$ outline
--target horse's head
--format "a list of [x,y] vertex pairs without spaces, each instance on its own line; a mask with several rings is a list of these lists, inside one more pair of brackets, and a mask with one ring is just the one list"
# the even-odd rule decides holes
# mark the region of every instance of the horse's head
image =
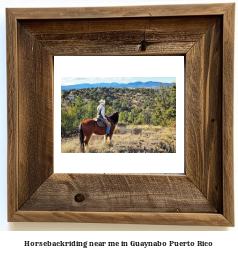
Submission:
[[117,111],[118,112],[114,112],[109,116],[112,121],[116,124],[118,123],[119,116],[119,112]]

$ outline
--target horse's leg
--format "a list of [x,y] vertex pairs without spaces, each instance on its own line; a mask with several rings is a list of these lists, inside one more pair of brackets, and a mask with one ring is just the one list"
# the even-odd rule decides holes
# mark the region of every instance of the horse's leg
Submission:
[[85,147],[87,153],[88,151],[88,144],[91,137],[91,135],[86,135],[85,142]]
[[85,143],[84,142],[85,137],[83,134],[82,140],[84,141],[81,142],[80,143],[80,151],[83,153],[85,153]]
[[79,129],[79,136],[80,146],[80,150],[83,154],[85,152],[84,149],[84,140],[85,138],[82,127],[82,124],[80,124]]
[[106,143],[107,139],[107,135],[104,135],[104,143]]
[[112,146],[113,146],[112,141],[111,143],[112,135],[110,135],[109,138],[109,145]]
[[85,144],[84,143],[80,143],[80,152],[83,153],[85,152]]

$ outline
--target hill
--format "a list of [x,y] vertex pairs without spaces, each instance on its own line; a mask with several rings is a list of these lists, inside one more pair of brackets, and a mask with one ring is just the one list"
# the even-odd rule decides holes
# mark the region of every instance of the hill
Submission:
[[61,86],[61,91],[64,90],[80,89],[89,88],[94,88],[103,87],[110,88],[108,87],[117,88],[129,88],[133,89],[140,88],[150,88],[157,89],[161,83],[161,86],[172,86],[173,83],[165,83],[159,82],[149,81],[147,82],[142,82],[124,83],[115,83],[117,82],[109,83],[99,83],[91,84],[87,83],[71,85],[67,86]]
[[119,120],[129,125],[142,125],[146,124],[158,126],[170,126],[176,124],[176,85],[174,82],[171,86],[165,86],[159,85],[157,89],[149,88],[138,88],[132,89],[128,88],[103,87],[75,89],[69,90],[63,90],[61,93],[61,126],[65,133],[73,133],[82,121],[89,118],[91,119],[96,117],[97,108],[100,99],[105,100],[106,116],[116,111],[120,111]]

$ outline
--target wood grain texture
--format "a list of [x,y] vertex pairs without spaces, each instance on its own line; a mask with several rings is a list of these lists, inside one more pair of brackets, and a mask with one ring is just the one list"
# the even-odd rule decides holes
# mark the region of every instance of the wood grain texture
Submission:
[[206,32],[217,20],[220,17],[216,15],[215,16],[197,17],[172,17],[166,18],[162,17],[158,18],[154,17],[146,18],[122,18],[100,19],[75,19],[59,20],[61,19],[54,20],[22,20],[18,21],[34,36],[38,36],[39,41],[41,37],[50,38],[46,36],[55,36],[59,35],[64,36],[81,34],[85,33],[89,33],[117,31],[138,31],[151,30],[158,33],[164,34],[168,33],[169,34],[173,33],[178,34],[184,34],[188,36],[200,35]]
[[[26,210],[31,211],[71,211],[110,212],[128,211],[147,212],[179,212],[183,213],[194,212],[216,213],[217,212],[204,196],[189,179],[185,176],[141,175],[115,175],[93,174],[54,174],[49,178],[39,188],[26,202],[20,209],[22,211]],[[82,202],[76,202],[74,199],[76,194],[82,194],[86,199]]]
[[8,111],[7,119],[8,131],[7,129],[8,139],[7,161],[8,167],[8,221],[12,216],[18,209],[18,146],[18,97],[18,75],[17,40],[17,21],[12,15],[9,11],[6,11],[6,21],[7,43],[7,113]]
[[186,115],[185,119],[186,133],[186,174],[204,194],[214,207],[220,212],[222,211],[222,122],[222,107],[221,103],[222,93],[222,22],[220,18],[209,30],[191,50],[187,53],[186,58]]
[[135,224],[171,225],[212,226],[231,226],[231,225],[222,214],[204,213],[160,213],[150,212],[152,213],[144,212],[85,212],[63,211],[18,211],[13,217],[12,221],[21,222],[68,222],[91,223],[112,223]]
[[117,42],[101,44],[101,43],[90,44],[86,43],[84,44],[74,41],[50,41],[46,42],[42,42],[42,44],[52,55],[59,56],[103,56],[107,55],[108,56],[125,56],[129,55],[132,56],[155,55],[183,55],[190,50],[194,43],[193,42],[169,43],[164,42],[162,43],[155,43],[147,47],[145,51],[140,51],[141,43],[137,42],[130,42],[121,44]]
[[18,187],[18,203],[19,208],[53,172],[53,59],[46,49],[44,49],[38,41],[33,37],[18,22],[18,46],[19,72],[18,76],[19,80],[19,92],[18,103],[19,107],[18,111],[19,115],[19,131],[18,135],[19,149],[18,161],[19,165],[18,176],[19,174]]
[[81,19],[104,18],[114,18],[121,17],[125,18],[130,17],[148,17],[155,16],[153,17],[164,16],[170,17],[173,16],[188,16],[211,15],[221,15],[225,13],[229,9],[232,4],[228,3],[222,4],[202,4],[180,5],[159,5],[143,6],[111,7],[101,7],[93,8],[95,7],[72,8],[11,8],[9,9],[16,18],[20,20],[21,19],[76,19],[81,18]]
[[223,152],[223,204],[223,213],[226,218],[234,225],[234,171],[233,150],[234,152],[233,143],[233,129],[234,97],[234,35],[235,13],[235,4],[233,4],[231,8],[227,11],[223,17],[223,84],[222,107],[222,113],[223,117],[222,122],[223,134],[222,138]]
[[[217,16],[210,16],[205,18],[201,17],[197,17],[193,18],[189,17],[171,18],[148,18],[122,19],[82,20],[47,20],[21,21],[21,23],[31,34],[35,36],[48,51],[53,55],[61,56],[66,55],[131,55],[154,55],[158,54],[163,55],[180,55],[185,54],[204,33],[215,23],[218,18]],[[147,47],[145,52],[140,50],[142,41],[147,41]]]

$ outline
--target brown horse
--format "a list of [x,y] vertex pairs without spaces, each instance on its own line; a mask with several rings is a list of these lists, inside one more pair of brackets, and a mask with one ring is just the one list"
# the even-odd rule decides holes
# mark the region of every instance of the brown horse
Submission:
[[[105,142],[107,138],[106,131],[106,127],[98,127],[97,123],[95,120],[91,119],[87,119],[80,124],[79,129],[79,138],[82,150],[83,153],[84,151],[84,146],[88,146],[89,141],[93,133],[97,135],[104,135]],[[109,137],[109,141],[111,141],[111,140],[115,126],[118,122],[119,114],[119,112],[115,112],[109,116],[108,117],[108,118],[111,123],[110,133]]]

